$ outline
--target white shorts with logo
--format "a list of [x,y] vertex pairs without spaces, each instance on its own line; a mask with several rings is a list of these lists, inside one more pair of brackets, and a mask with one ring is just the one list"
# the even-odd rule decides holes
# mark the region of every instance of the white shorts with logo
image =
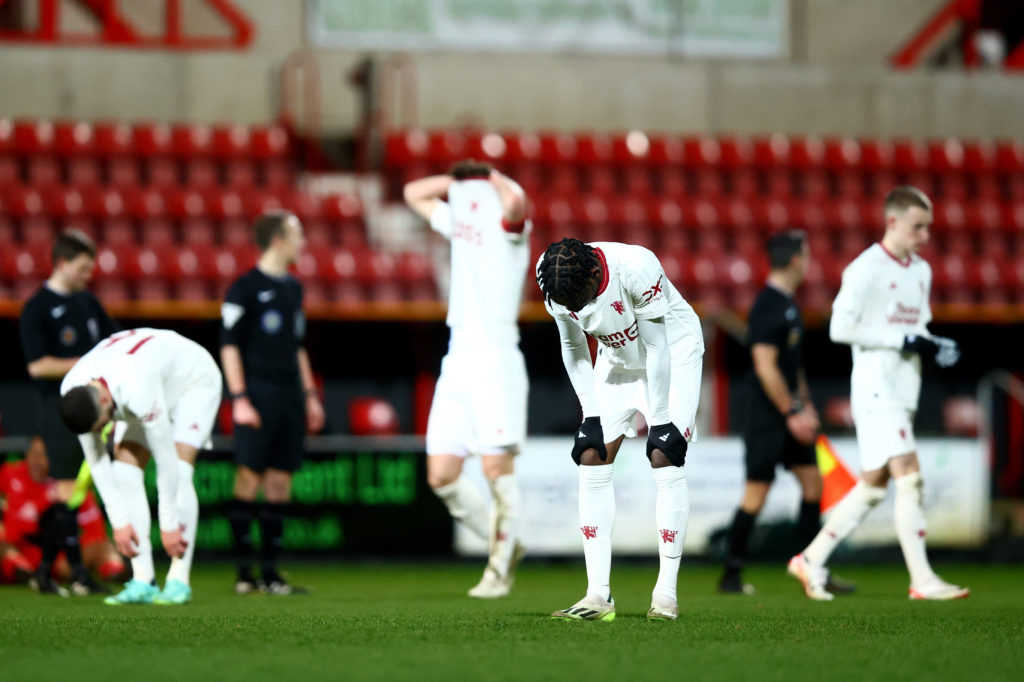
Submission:
[[914,411],[905,409],[893,408],[885,410],[875,410],[854,416],[856,435],[860,457],[861,471],[872,471],[884,468],[892,457],[908,454],[917,450],[913,430]]
[[517,451],[526,435],[526,423],[528,382],[524,359],[518,347],[512,345],[500,347],[478,346],[451,350],[442,360],[440,376],[436,385],[428,421],[426,440],[426,454],[482,455],[502,454],[510,450]]
[[[194,377],[174,406],[169,408],[169,416],[171,423],[173,441],[201,449],[209,446],[211,433],[222,398],[222,375],[216,363],[204,349],[202,354],[197,353],[195,360],[197,368]],[[134,420],[130,422],[118,422],[115,426],[114,437],[116,444],[124,440],[138,443],[152,449],[146,438],[146,431],[141,421]]]
[[[648,383],[645,370],[628,370],[614,366],[607,362],[605,354],[600,354],[595,364],[595,390],[605,441],[610,443],[620,436],[633,437],[637,435],[635,419],[638,412],[649,418]],[[697,440],[695,421],[699,401],[703,367],[702,352],[697,348],[684,348],[677,352],[672,349],[669,406],[669,417],[690,443]]]

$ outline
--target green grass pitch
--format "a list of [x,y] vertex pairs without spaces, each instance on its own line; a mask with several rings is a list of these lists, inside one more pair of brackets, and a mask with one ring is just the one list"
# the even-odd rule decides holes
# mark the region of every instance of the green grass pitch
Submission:
[[972,587],[971,599],[952,603],[908,602],[903,566],[844,567],[840,574],[859,583],[859,593],[826,604],[808,601],[780,566],[756,566],[746,576],[759,589],[755,597],[720,596],[713,592],[719,569],[710,565],[684,565],[680,577],[680,621],[651,624],[644,619],[657,568],[655,563],[620,563],[613,567],[613,588],[619,615],[613,623],[550,621],[549,612],[569,605],[584,594],[585,580],[583,565],[525,564],[510,598],[485,603],[464,596],[479,576],[479,567],[466,564],[353,564],[292,566],[292,579],[315,589],[310,596],[234,596],[230,566],[199,566],[194,574],[195,602],[185,607],[107,607],[98,597],[64,599],[36,595],[20,587],[0,587],[0,679],[5,680],[266,680],[663,680],[980,680],[1024,680],[1024,584],[1020,568],[953,564],[939,567],[945,578]]

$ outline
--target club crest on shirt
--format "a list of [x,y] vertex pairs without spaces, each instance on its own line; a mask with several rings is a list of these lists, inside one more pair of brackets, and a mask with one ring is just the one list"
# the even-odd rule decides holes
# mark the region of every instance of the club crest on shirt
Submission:
[[282,318],[280,313],[275,310],[268,310],[261,316],[261,325],[265,332],[269,334],[275,334],[281,329],[282,323]]
[[624,312],[624,303],[620,300],[611,302],[611,306],[618,314],[622,315]]
[[77,332],[73,326],[65,326],[60,331],[60,340],[62,344],[69,347],[74,345],[77,340]]

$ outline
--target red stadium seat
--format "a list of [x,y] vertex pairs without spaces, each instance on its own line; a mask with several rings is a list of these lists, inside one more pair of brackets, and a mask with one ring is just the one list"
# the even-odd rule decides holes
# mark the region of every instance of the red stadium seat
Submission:
[[99,163],[95,159],[86,157],[75,157],[68,160],[68,183],[74,187],[95,189],[102,183],[102,175]]
[[587,190],[591,193],[609,197],[619,192],[616,172],[611,166],[605,165],[593,165],[591,166],[585,166],[582,170],[585,180],[582,184],[586,186]]
[[650,169],[645,166],[631,166],[625,170],[624,178],[625,192],[629,196],[641,198],[651,196],[654,192]]
[[134,154],[133,134],[130,126],[120,122],[98,122],[93,124],[94,146],[97,153],[106,158],[125,157]]
[[238,247],[250,245],[253,243],[252,227],[248,221],[244,219],[235,219],[225,221],[221,224],[220,235],[220,244],[227,247]]
[[147,176],[147,184],[152,187],[165,188],[175,188],[179,186],[180,181],[178,164],[171,157],[161,156],[148,159],[146,162]]
[[247,156],[250,154],[251,134],[248,126],[237,124],[225,126],[217,126],[212,129],[212,148],[215,155],[222,160],[229,160]]
[[803,170],[822,167],[825,162],[825,144],[823,140],[815,136],[789,138],[789,163],[798,170]]
[[49,249],[54,243],[56,236],[56,231],[53,224],[49,219],[38,216],[26,217],[22,222],[21,229],[22,244],[27,247]]
[[754,211],[751,208],[751,201],[736,197],[725,200],[722,204],[719,213],[720,225],[731,230],[754,230],[756,219]]
[[135,152],[143,157],[160,156],[170,156],[173,152],[171,128],[163,123],[136,123],[132,128],[132,141]]
[[[19,184],[21,179],[21,174],[20,165],[15,157],[7,155],[0,155],[0,191],[9,186]],[[0,123],[2,123],[3,119],[0,119]]]
[[927,145],[919,140],[898,139],[893,142],[893,160],[895,169],[899,172],[911,173],[917,171],[927,170],[929,166],[929,154]]
[[964,160],[964,169],[971,173],[988,173],[994,171],[997,165],[997,152],[996,145],[988,140],[974,140],[963,142]]
[[932,172],[944,173],[954,171],[960,172],[965,169],[966,162],[964,145],[957,138],[948,138],[941,140],[934,140],[927,144],[928,166]]
[[293,185],[293,172],[289,162],[282,160],[269,161],[264,165],[263,184],[269,191],[277,191],[290,190]]
[[956,232],[964,231],[967,226],[967,215],[964,205],[955,201],[942,201],[942,202],[934,204],[933,209],[934,222],[933,223],[933,229],[937,232],[951,231]]
[[125,188],[123,193],[128,204],[128,212],[134,217],[139,219],[160,218],[167,216],[169,212],[168,200],[165,192],[154,188],[139,188],[131,189]]
[[539,134],[540,150],[540,160],[544,163],[552,165],[571,164],[577,161],[577,145],[576,140],[571,134],[556,132],[545,132]]
[[20,217],[45,214],[46,208],[42,193],[36,190],[19,185],[8,186],[5,195],[4,205],[7,213],[15,217]]
[[634,130],[624,134],[618,135],[613,138],[613,159],[616,164],[627,167],[643,166],[647,167],[651,162],[651,144],[649,136],[641,131]]
[[321,196],[308,193],[296,191],[287,196],[285,202],[286,207],[298,217],[302,222],[319,220],[324,217],[324,203]]
[[1024,172],[1024,141],[1018,140],[1005,140],[997,143],[996,148],[996,166],[999,172],[1006,174],[1018,174]]
[[26,163],[27,169],[28,184],[36,188],[40,189],[52,187],[61,183],[61,168],[55,157],[49,156],[37,156],[28,159]]
[[225,183],[228,187],[239,190],[246,190],[250,189],[256,185],[256,167],[251,161],[244,159],[232,159],[227,164],[225,168]]
[[755,153],[753,143],[745,136],[722,135],[718,139],[720,154],[719,162],[722,167],[728,169],[747,168],[753,166]]
[[13,124],[13,147],[18,154],[29,157],[41,154],[48,154],[55,151],[55,140],[54,127],[49,121],[43,120],[34,121],[30,120],[18,120]]
[[[83,216],[87,214],[87,201],[86,196],[90,193],[87,189],[84,193],[73,187],[57,186],[44,193],[44,197],[50,214],[61,219]],[[98,190],[92,189],[93,194]]]
[[207,189],[219,185],[219,171],[217,165],[211,159],[190,157],[184,165],[185,171],[185,181],[188,186],[197,189]]
[[401,431],[397,409],[389,401],[376,397],[356,397],[349,401],[348,410],[349,430],[352,435],[359,436],[387,436],[396,435]]
[[998,201],[1002,198],[1002,191],[998,179],[994,173],[980,173],[971,178],[974,188],[973,193],[978,199]]
[[175,289],[175,300],[186,302],[199,302],[208,300],[210,296],[210,291],[209,287],[205,281],[201,279],[190,277],[180,281]]
[[462,130],[445,129],[428,132],[427,149],[424,158],[428,161],[448,166],[459,160],[470,156],[470,147],[466,132]]
[[895,146],[890,140],[862,139],[858,141],[860,148],[859,168],[870,172],[889,171],[893,169],[896,163],[896,153]]
[[794,178],[792,172],[787,168],[781,166],[769,169],[765,173],[764,180],[766,193],[768,197],[784,199],[794,196],[795,192],[795,187]]
[[722,155],[721,145],[718,140],[712,138],[697,136],[683,138],[685,164],[698,168],[710,166],[716,167],[721,163]]
[[170,193],[168,200],[170,215],[178,219],[192,218],[206,216],[210,208],[206,195],[198,190],[185,189]]
[[128,285],[124,282],[117,280],[108,280],[106,281],[98,282],[94,289],[94,292],[104,306],[124,303],[130,301],[132,297]]
[[703,167],[697,169],[694,173],[695,180],[694,183],[696,196],[709,199],[714,199],[722,197],[725,192],[725,185],[723,177],[721,173],[718,169],[711,167]]
[[575,135],[576,157],[577,162],[584,165],[598,164],[609,165],[614,162],[614,142],[611,135],[603,133],[579,133]]
[[753,163],[758,167],[765,170],[771,170],[777,167],[788,167],[791,162],[791,150],[792,146],[789,139],[786,135],[777,133],[767,137],[757,137],[752,140]]
[[189,247],[208,247],[216,242],[216,232],[212,223],[205,217],[194,217],[184,221],[182,225],[182,245]]
[[967,201],[969,193],[967,179],[964,174],[957,172],[948,172],[937,176],[936,195],[946,200]]
[[663,136],[651,135],[649,139],[650,150],[649,157],[650,162],[656,166],[677,167],[688,161],[686,157],[686,146],[683,138],[679,136]]
[[151,218],[142,221],[140,233],[141,235],[141,241],[143,245],[151,248],[159,248],[173,245],[176,241],[176,234],[174,226],[172,222],[165,218]]
[[254,126],[250,132],[250,146],[253,156],[259,159],[282,159],[288,156],[290,152],[290,140],[289,135],[285,129],[279,126]]
[[861,171],[857,169],[847,169],[839,172],[836,176],[836,184],[837,192],[840,197],[861,200],[867,195],[864,178]]
[[135,299],[142,302],[155,303],[162,303],[172,300],[172,294],[170,286],[165,280],[158,278],[144,278],[137,282]]
[[731,195],[737,197],[744,199],[748,199],[756,197],[760,194],[760,184],[757,175],[751,167],[740,167],[731,172],[729,176],[730,180]]
[[54,125],[55,148],[57,153],[65,157],[92,155],[96,153],[96,139],[92,125],[86,122],[59,122]]
[[322,208],[322,214],[325,219],[343,223],[361,222],[363,214],[363,207],[357,196],[352,194],[340,194],[326,197],[323,201]]
[[306,243],[306,248],[312,251],[332,249],[334,245],[334,235],[330,227],[326,222],[319,220],[305,221],[304,219],[303,224]]
[[101,242],[103,247],[119,247],[134,244],[136,240],[134,227],[130,221],[126,219],[116,219],[103,222],[101,228]]
[[688,174],[680,167],[664,167],[658,173],[658,177],[662,195],[666,197],[675,198],[683,198],[690,195]]

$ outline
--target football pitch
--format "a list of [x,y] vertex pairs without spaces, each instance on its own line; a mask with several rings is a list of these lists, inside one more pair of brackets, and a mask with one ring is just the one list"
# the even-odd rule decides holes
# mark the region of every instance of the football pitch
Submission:
[[680,575],[680,621],[652,623],[644,619],[657,563],[620,563],[613,567],[612,584],[619,614],[613,623],[550,621],[549,613],[582,597],[586,581],[582,564],[525,563],[509,599],[481,602],[464,596],[480,575],[478,566],[463,563],[292,565],[292,579],[313,589],[310,595],[283,597],[233,595],[233,573],[228,565],[198,566],[193,579],[195,602],[183,607],[108,607],[97,597],[63,599],[35,594],[22,587],[0,587],[0,679],[5,680],[276,680],[675,680],[1024,680],[1024,585],[1020,568],[956,563],[938,566],[945,579],[972,587],[970,599],[946,603],[908,601],[902,565],[843,566],[842,575],[859,583],[858,593],[826,604],[808,601],[780,566],[754,566],[746,577],[759,588],[754,597],[716,595],[717,566],[685,564]]

